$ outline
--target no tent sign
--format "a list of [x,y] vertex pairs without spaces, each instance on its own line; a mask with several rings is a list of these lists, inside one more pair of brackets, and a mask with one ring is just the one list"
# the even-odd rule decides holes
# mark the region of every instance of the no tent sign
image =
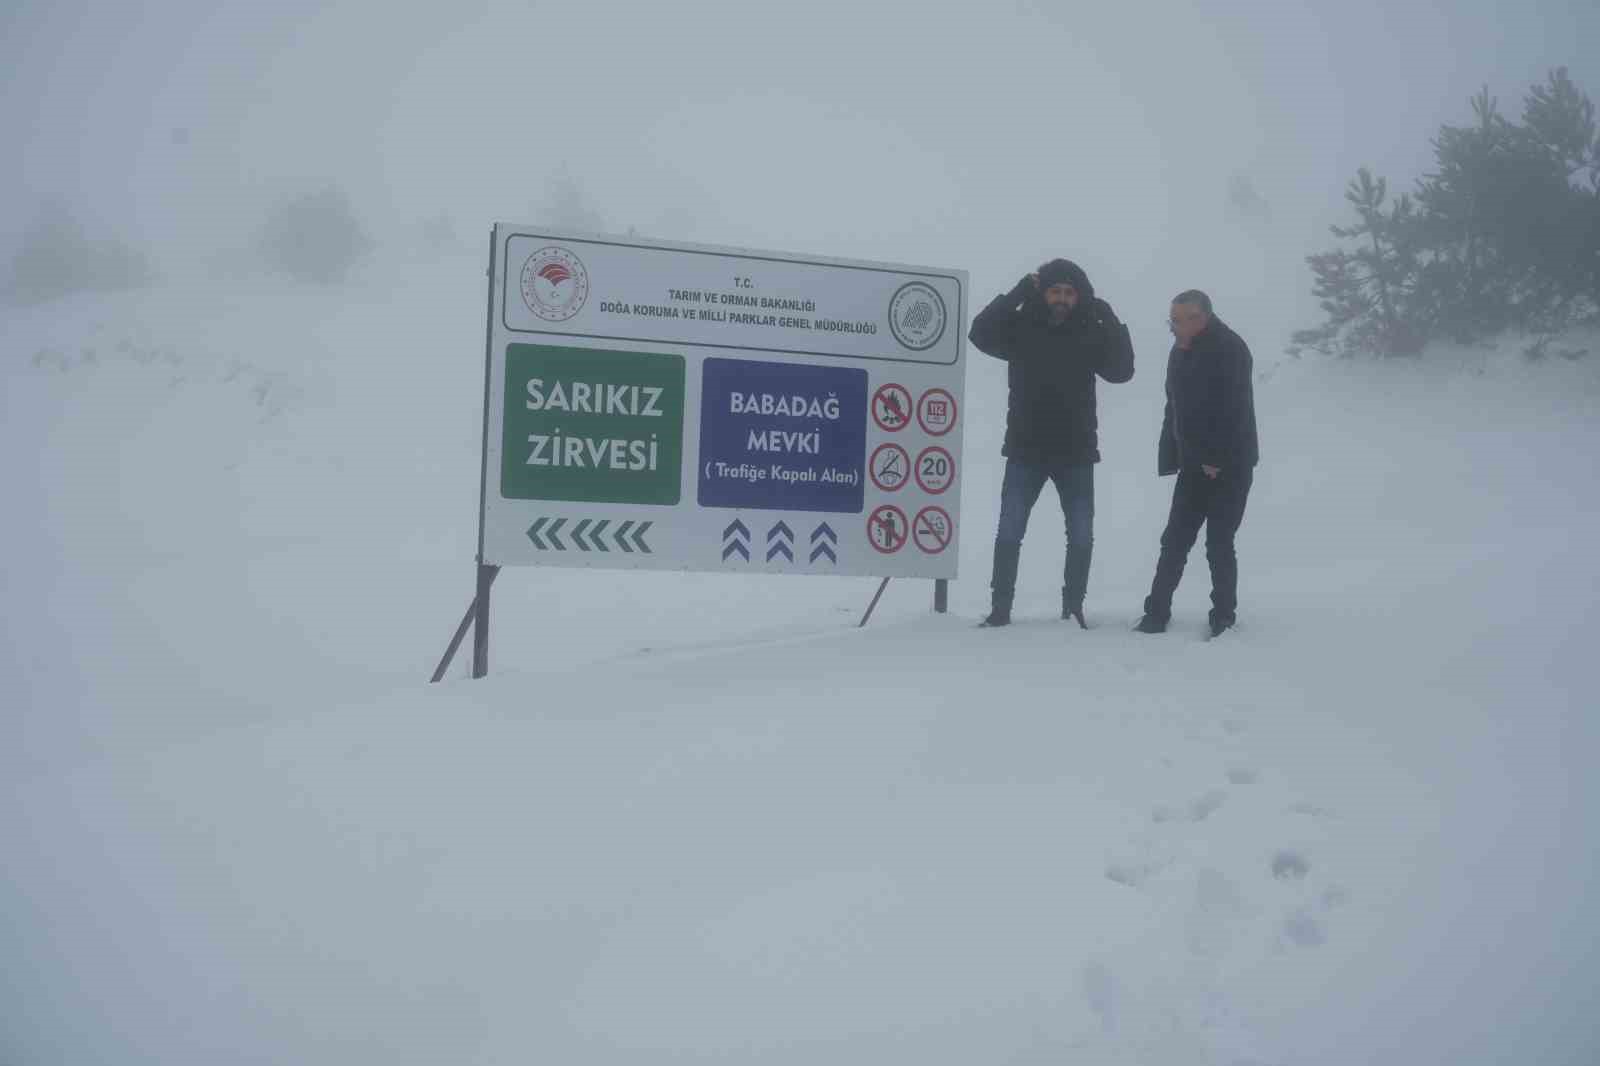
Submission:
[[498,223],[491,232],[478,596],[457,637],[476,613],[474,676],[485,670],[489,584],[500,567],[518,565],[951,579],[957,574],[967,276],[960,271],[553,231]]

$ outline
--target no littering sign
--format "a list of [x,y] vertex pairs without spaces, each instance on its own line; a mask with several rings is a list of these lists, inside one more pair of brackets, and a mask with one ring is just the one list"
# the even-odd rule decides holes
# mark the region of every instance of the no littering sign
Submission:
[[882,554],[892,554],[898,552],[906,543],[909,527],[904,511],[893,505],[879,505],[868,518],[868,536],[872,547]]

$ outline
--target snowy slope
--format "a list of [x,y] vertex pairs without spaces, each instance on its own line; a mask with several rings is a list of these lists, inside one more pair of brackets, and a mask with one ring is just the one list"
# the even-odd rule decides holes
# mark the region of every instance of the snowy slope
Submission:
[[[1400,366],[1258,359],[1264,464],[1241,537],[1241,629],[1214,645],[1200,641],[1207,587],[1198,549],[1169,635],[1128,633],[1149,576],[1170,484],[1152,477],[1163,338],[1139,331],[1136,381],[1101,391],[1103,448],[1089,633],[1053,621],[1061,555],[1055,504],[1042,501],[1024,555],[1019,626],[993,634],[970,629],[986,598],[987,535],[968,535],[950,616],[931,616],[927,583],[895,583],[869,629],[853,629],[873,582],[509,570],[497,584],[493,676],[423,684],[471,592],[481,386],[481,264],[464,259],[406,264],[329,291],[262,279],[182,279],[148,291],[0,313],[6,564],[0,753],[0,1060],[7,1063],[836,1061],[1074,1063],[1593,1062],[1600,1048],[1591,990],[1600,985],[1595,702],[1588,669],[1596,612],[1594,480],[1600,358],[1527,367],[1511,352],[1440,352]],[[973,357],[964,512],[979,527],[993,518],[1005,384],[997,364]]]

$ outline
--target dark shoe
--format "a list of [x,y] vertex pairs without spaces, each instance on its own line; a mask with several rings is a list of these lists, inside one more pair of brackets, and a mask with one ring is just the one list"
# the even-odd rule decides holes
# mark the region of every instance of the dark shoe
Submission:
[[1063,609],[1062,620],[1075,620],[1080,628],[1086,630],[1089,628],[1084,617],[1083,611],[1081,606],[1075,607],[1068,606]]
[[1092,542],[1070,544],[1066,552],[1063,574],[1062,599],[1064,619],[1080,613],[1085,602],[1092,555]]
[[1147,613],[1140,620],[1138,624],[1134,627],[1136,632],[1148,634],[1155,634],[1164,633],[1167,629],[1168,623],[1167,619],[1161,619]]
[[1230,618],[1222,619],[1212,617],[1209,623],[1209,636],[1214,639],[1235,625],[1235,620]]
[[1009,625],[1011,621],[1011,611],[1020,554],[1020,542],[1004,542],[996,540],[994,547],[991,611],[980,623],[980,627],[987,628]]
[[1020,557],[1021,542],[1005,542],[997,540],[994,545],[991,587],[992,592],[991,605],[991,617],[1002,615],[1009,621]]
[[1072,619],[1082,611],[1082,599],[1072,599],[1064,591],[1062,599],[1061,619],[1064,621]]

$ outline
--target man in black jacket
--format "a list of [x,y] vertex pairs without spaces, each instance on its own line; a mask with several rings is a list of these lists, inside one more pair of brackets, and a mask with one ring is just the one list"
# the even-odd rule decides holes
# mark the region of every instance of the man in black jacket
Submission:
[[1003,456],[1007,457],[994,553],[991,611],[982,624],[997,627],[1010,622],[1021,544],[1031,511],[1046,481],[1055,483],[1065,520],[1067,548],[1063,572],[1062,615],[1087,628],[1083,611],[1093,546],[1094,466],[1098,459],[1095,375],[1115,384],[1131,380],[1135,361],[1128,331],[1105,300],[1097,298],[1085,272],[1071,260],[1054,259],[1024,278],[975,316],[968,336],[976,348],[1008,363],[1009,404]]
[[1169,356],[1166,379],[1166,404],[1158,453],[1158,474],[1177,474],[1168,522],[1160,540],[1161,550],[1151,591],[1137,630],[1146,633],[1164,632],[1170,619],[1172,598],[1202,523],[1206,528],[1206,550],[1212,578],[1211,636],[1217,636],[1235,623],[1237,600],[1237,563],[1234,538],[1241,523],[1259,456],[1252,382],[1252,356],[1245,342],[1215,315],[1208,295],[1191,289],[1174,298],[1168,323],[1177,341]]

